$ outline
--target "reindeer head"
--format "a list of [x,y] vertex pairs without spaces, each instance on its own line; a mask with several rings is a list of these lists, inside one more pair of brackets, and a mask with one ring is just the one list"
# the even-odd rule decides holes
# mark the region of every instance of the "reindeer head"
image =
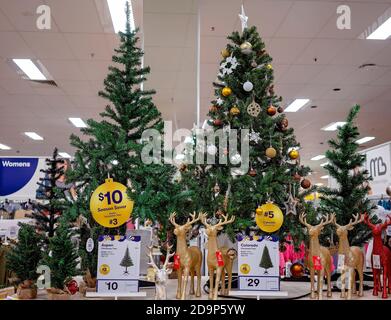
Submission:
[[388,221],[386,220],[385,222],[376,224],[372,224],[369,219],[369,217],[367,213],[364,213],[361,218],[363,219],[364,223],[368,225],[372,231],[372,232],[374,236],[377,236],[381,235],[383,230],[389,225],[391,225],[391,215],[387,215]]
[[346,225],[340,225],[336,222],[336,218],[334,214],[333,218],[333,222],[337,229],[336,232],[339,238],[342,237],[347,236],[348,232],[349,231],[354,229],[354,225],[361,223],[364,219],[364,216],[361,216],[361,218],[359,213],[355,214],[357,215],[353,215],[353,219],[350,219],[349,223]]
[[199,217],[201,221],[204,225],[206,227],[206,231],[205,231],[209,238],[210,237],[215,237],[217,236],[217,232],[222,230],[224,225],[234,222],[235,218],[235,216],[231,216],[231,217],[228,221],[228,219],[227,215],[222,214],[223,219],[219,219],[219,220],[215,225],[211,225],[207,223],[207,214],[205,213],[200,213]]
[[315,226],[308,224],[306,218],[306,214],[302,213],[299,216],[299,220],[303,225],[307,227],[308,233],[311,238],[314,237],[318,237],[320,233],[325,225],[330,224],[335,216],[334,214],[330,215],[329,214],[324,218],[322,218],[322,219],[318,225],[313,225]]
[[160,269],[155,263],[152,254],[153,245],[148,247],[148,252],[147,254],[150,260],[149,264],[152,266],[155,271],[155,282],[158,284],[163,284],[167,281],[168,277],[168,275],[172,272],[172,268],[169,268],[168,264],[170,259],[175,253],[170,253],[172,246],[167,246],[167,253],[165,261],[163,267]]
[[169,219],[172,225],[174,225],[175,229],[174,228],[174,233],[177,237],[179,236],[183,236],[185,237],[187,232],[190,230],[192,225],[200,219],[200,217],[199,215],[196,219],[196,213],[190,214],[191,220],[189,217],[184,225],[181,225],[177,224],[175,220],[176,214],[174,211],[170,216]]

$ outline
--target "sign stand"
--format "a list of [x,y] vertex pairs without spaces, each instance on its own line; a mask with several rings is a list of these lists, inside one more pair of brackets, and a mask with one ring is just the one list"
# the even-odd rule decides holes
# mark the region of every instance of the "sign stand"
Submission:
[[135,297],[139,298],[148,296],[146,292],[139,292],[119,293],[108,293],[90,292],[86,292],[86,297],[91,298],[97,298],[114,297],[114,300],[118,300],[118,298],[127,297]]

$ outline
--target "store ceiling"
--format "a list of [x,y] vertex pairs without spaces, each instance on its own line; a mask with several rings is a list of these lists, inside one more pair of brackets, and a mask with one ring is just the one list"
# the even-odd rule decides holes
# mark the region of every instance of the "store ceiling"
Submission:
[[[68,136],[79,131],[68,122],[67,117],[96,118],[107,102],[97,96],[107,72],[113,50],[119,43],[112,29],[104,0],[28,0],[0,0],[0,142],[13,148],[8,151],[0,151],[0,155],[49,155],[54,146],[71,154]],[[335,121],[342,121],[353,104],[360,103],[363,109],[358,120],[361,136],[375,136],[376,139],[361,147],[365,148],[390,140],[389,122],[391,118],[391,41],[359,40],[359,36],[391,6],[391,0],[343,1],[352,8],[352,30],[338,30],[336,26],[336,9],[340,2],[321,0],[296,1],[274,0],[245,0],[244,4],[250,23],[256,25],[274,61],[276,93],[283,96],[283,107],[296,98],[308,98],[312,101],[299,112],[287,114],[289,121],[302,145],[302,163],[310,165],[316,173],[312,178],[314,182],[323,182],[318,178],[325,174],[319,165],[325,160],[313,161],[309,159],[327,150],[327,140],[336,133],[320,131],[323,126]],[[144,86],[158,90],[154,100],[166,120],[173,120],[174,128],[191,128],[197,117],[197,34],[198,0],[137,0],[135,4],[136,24],[142,26],[141,34],[145,48],[145,64],[151,66],[152,72]],[[238,14],[242,0],[200,0],[200,107],[201,123],[205,118],[213,93],[212,81],[216,79],[221,49],[227,44],[226,36],[234,30],[240,30]],[[36,85],[20,78],[8,62],[12,58],[26,58],[39,59],[54,78],[59,87]],[[49,5],[52,11],[52,31],[41,31],[36,28],[36,8],[43,3]],[[34,141],[23,135],[23,131],[34,131],[43,136],[45,141]],[[364,63],[376,63],[378,67],[367,70],[357,68]],[[337,93],[332,89],[341,88]]]

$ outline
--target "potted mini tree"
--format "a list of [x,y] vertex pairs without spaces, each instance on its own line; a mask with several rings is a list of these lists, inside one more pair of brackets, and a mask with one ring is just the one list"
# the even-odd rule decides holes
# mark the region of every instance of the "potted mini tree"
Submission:
[[35,282],[38,276],[36,272],[38,264],[42,258],[41,244],[43,239],[42,236],[37,233],[32,225],[26,224],[20,224],[21,227],[18,236],[18,240],[16,244],[7,255],[7,267],[16,274],[19,284],[17,288],[17,294],[19,299],[34,299],[37,295],[37,288]]
[[45,256],[42,262],[50,268],[51,282],[51,288],[47,289],[49,300],[68,300],[71,295],[66,286],[67,283],[77,272],[76,268],[78,255],[76,249],[71,240],[72,233],[69,222],[64,215],[60,220],[54,236],[49,241],[48,253]]

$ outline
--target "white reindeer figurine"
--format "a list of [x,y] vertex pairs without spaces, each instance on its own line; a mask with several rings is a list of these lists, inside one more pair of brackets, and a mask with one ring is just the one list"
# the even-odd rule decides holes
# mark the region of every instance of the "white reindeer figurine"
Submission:
[[170,253],[172,246],[167,246],[167,253],[165,261],[163,267],[160,269],[155,263],[152,254],[152,250],[153,246],[149,246],[148,249],[148,256],[150,259],[149,266],[150,264],[153,268],[155,272],[155,300],[167,300],[166,287],[168,276],[172,271],[172,268],[168,268],[168,264],[170,259],[176,253]]

